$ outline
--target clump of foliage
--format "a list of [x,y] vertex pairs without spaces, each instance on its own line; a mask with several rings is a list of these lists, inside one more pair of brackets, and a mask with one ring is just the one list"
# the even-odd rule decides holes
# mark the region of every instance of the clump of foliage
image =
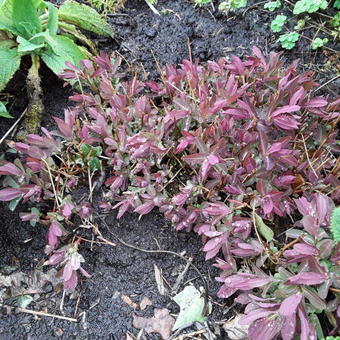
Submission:
[[[26,126],[31,132],[35,130],[39,124],[43,108],[41,96],[42,92],[40,84],[39,69],[41,60],[56,74],[60,73],[65,66],[65,62],[69,61],[78,66],[81,59],[90,57],[89,52],[83,47],[77,45],[76,40],[86,44],[91,50],[96,51],[93,43],[80,32],[79,28],[90,31],[103,36],[112,36],[113,32],[111,27],[104,21],[96,11],[89,7],[73,1],[65,1],[59,8],[48,2],[41,0],[2,0],[0,4],[0,57],[2,64],[0,71],[0,91],[4,89],[6,85],[20,67],[20,62],[23,56],[27,55],[31,56],[32,64],[27,77],[27,89],[30,102],[28,108]],[[3,105],[0,112],[4,110]]]
[[[294,4],[288,3],[289,5],[293,5],[292,12],[294,17],[288,19],[289,21],[296,20],[295,30],[299,31],[304,28],[306,22],[312,22],[308,14],[319,14],[330,6],[331,1],[323,0],[317,0],[313,1],[307,0],[299,0]],[[295,31],[291,31],[280,35],[278,40],[283,48],[288,49],[292,49],[296,44],[300,37],[299,33]],[[328,21],[328,27],[323,27],[322,31],[327,33],[337,39],[339,32],[339,26],[338,21],[339,13],[337,13]],[[281,32],[285,23],[287,22],[287,16],[279,14],[274,18],[271,24],[271,30],[276,33]],[[324,46],[328,42],[328,38],[315,37],[311,43],[311,49],[315,50]],[[279,1],[272,1],[264,4],[264,8],[272,12],[281,8],[283,3]],[[334,9],[339,7],[338,0],[333,3]]]
[[264,8],[269,10],[270,11],[275,11],[277,9],[281,8],[282,5],[280,1],[278,0],[276,1],[271,1],[264,4]]
[[105,16],[108,14],[113,12],[118,8],[123,6],[125,2],[125,0],[87,0],[87,2],[91,7],[96,9],[97,10]]
[[247,6],[247,0],[229,0],[220,2],[218,9],[223,13],[228,15],[229,11],[235,11],[241,8],[243,8]]
[[333,235],[334,239],[336,242],[340,242],[340,207],[338,207],[334,209],[331,217],[331,228]]
[[195,4],[199,6],[203,6],[209,4],[213,3],[212,2],[212,0],[194,0]]
[[283,15],[277,15],[275,19],[271,22],[271,30],[274,32],[281,32],[283,27],[287,20],[287,16]]
[[[178,230],[193,231],[200,235],[207,260],[214,258],[221,273],[217,279],[222,285],[217,295],[225,299],[238,293],[235,301],[246,306],[245,313],[240,322],[249,326],[249,339],[273,339],[279,335],[288,340],[300,334],[303,339],[324,338],[319,316],[327,319],[334,328],[329,335],[336,334],[340,318],[339,300],[340,248],[333,225],[338,213],[334,208],[340,197],[339,165],[336,155],[340,151],[337,140],[340,100],[313,95],[314,83],[312,72],[297,73],[297,62],[284,69],[278,53],[271,53],[268,61],[258,49],[253,48],[254,55],[243,61],[237,57],[211,62],[204,66],[186,60],[178,67],[169,64],[163,69],[160,81],[140,82],[136,78],[126,82],[118,81],[118,60],[114,63],[106,56],[97,57],[95,63],[83,61],[80,68],[71,65],[61,74],[62,78],[72,83],[76,81],[84,91],[71,97],[77,106],[65,112],[65,120],[55,118],[59,130],[51,132],[42,127],[43,136],[28,135],[25,143],[9,143],[18,156],[14,162],[1,161],[0,172],[4,177],[0,200],[9,201],[12,208],[20,201],[48,201],[52,203],[49,211],[32,211],[21,216],[23,220],[44,222],[48,227],[47,264],[58,265],[67,288],[74,288],[78,281],[78,270],[88,277],[81,265],[84,260],[78,252],[81,236],[72,234],[72,216],[77,215],[87,225],[93,225],[91,196],[103,178],[106,189],[99,207],[105,210],[117,210],[117,219],[130,211],[144,216],[157,208]],[[89,201],[78,204],[72,199],[72,192],[78,183],[89,185]],[[58,249],[61,240],[66,245]],[[91,157],[98,159],[91,165]],[[101,231],[96,227],[96,236]]]

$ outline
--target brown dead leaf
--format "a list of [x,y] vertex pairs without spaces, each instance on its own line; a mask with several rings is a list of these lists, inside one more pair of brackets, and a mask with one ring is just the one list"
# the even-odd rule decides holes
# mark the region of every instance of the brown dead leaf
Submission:
[[228,335],[230,340],[244,340],[248,339],[248,330],[249,326],[239,325],[238,321],[240,320],[243,315],[244,314],[239,314],[241,315],[238,315],[234,318],[224,323],[222,327]]
[[140,309],[143,310],[148,306],[151,306],[152,304],[152,300],[150,298],[146,297],[144,297],[140,303]]
[[161,309],[154,309],[154,317],[150,318],[139,317],[133,314],[133,327],[141,329],[142,328],[148,333],[157,333],[163,338],[161,339],[166,339],[170,337],[175,322],[174,318],[170,316],[168,309],[165,308]]
[[130,297],[123,295],[122,294],[122,298],[123,302],[124,302],[134,309],[135,309],[139,306],[131,300]]
[[165,289],[162,274],[161,268],[160,270],[154,263],[155,280],[156,278],[157,287],[159,292],[161,296],[165,295],[166,290]]

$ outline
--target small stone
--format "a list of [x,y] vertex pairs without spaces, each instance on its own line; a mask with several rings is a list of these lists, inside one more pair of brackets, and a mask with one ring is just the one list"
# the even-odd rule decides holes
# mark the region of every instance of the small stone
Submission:
[[157,30],[153,28],[149,28],[145,30],[145,35],[150,38],[154,38],[157,34]]

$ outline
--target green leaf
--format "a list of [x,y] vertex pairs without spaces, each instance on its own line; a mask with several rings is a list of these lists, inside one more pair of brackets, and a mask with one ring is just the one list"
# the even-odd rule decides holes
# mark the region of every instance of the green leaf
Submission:
[[48,4],[48,20],[47,27],[52,35],[56,35],[57,34],[58,26],[58,10],[53,4],[49,3]]
[[100,170],[101,168],[101,161],[96,157],[91,157],[89,160],[88,164],[91,171],[93,171]]
[[8,118],[12,118],[14,117],[10,115],[7,110],[4,102],[0,101],[0,117]]
[[0,4],[0,29],[2,29],[1,26],[13,27],[15,30],[14,26],[13,17],[13,11],[14,1],[16,0],[3,0]]
[[333,236],[334,241],[336,242],[340,242],[340,206],[334,209],[331,216],[330,225]]
[[11,49],[4,47],[3,48],[0,44],[0,66],[1,64],[0,71],[0,91],[4,89],[6,85],[20,66],[20,60],[21,58],[18,53],[16,48],[11,48]]
[[56,74],[60,73],[64,69],[66,68],[65,62],[67,61],[79,67],[79,61],[86,58],[81,49],[70,39],[66,37],[57,35],[53,36],[46,33],[46,41],[49,47],[47,50],[41,53],[41,58],[50,69]]
[[272,241],[274,237],[274,233],[271,228],[270,228],[265,224],[263,220],[259,215],[254,212],[256,227],[258,231],[268,242]]
[[323,10],[327,8],[328,4],[327,0],[312,0],[314,1],[308,0],[300,0],[295,3],[293,11],[293,14],[296,15],[306,12],[310,13],[314,13],[320,10]]
[[318,37],[316,38],[312,41],[311,46],[312,50],[315,50],[325,45],[328,41],[328,39],[326,38],[322,39]]
[[340,9],[340,0],[335,0],[334,4],[333,5],[334,8],[339,9]]
[[94,147],[92,150],[92,152],[93,156],[98,157],[102,154],[102,147],[100,146],[96,146],[98,147]]
[[89,47],[93,53],[94,54],[98,54],[95,44],[88,38],[78,30],[77,29],[74,25],[65,23],[66,22],[59,22],[59,29],[63,30],[63,35],[69,35],[71,38],[76,39]]
[[280,8],[281,6],[281,2],[278,0],[276,1],[271,1],[267,3],[264,4],[264,8],[269,10],[270,11],[275,11],[275,10]]
[[277,15],[273,21],[271,23],[271,29],[272,31],[278,33],[276,32],[281,32],[284,24],[285,24],[287,20],[287,16],[283,15]]
[[82,154],[86,157],[90,152],[91,150],[91,146],[88,144],[82,144],[81,146],[81,150]]
[[25,308],[33,301],[33,298],[29,295],[22,295],[10,299],[10,301],[15,303],[18,307]]
[[42,29],[37,9],[34,5],[33,0],[14,0],[13,8],[13,12],[12,16],[13,24],[16,29],[24,38],[29,39],[37,33],[41,32]]
[[33,42],[32,43],[32,39],[28,40],[20,36],[17,37],[18,47],[18,52],[21,53],[27,53],[36,52],[37,54],[37,50],[38,50],[45,46],[45,44],[43,43],[37,44]]
[[185,287],[183,291],[176,295],[173,299],[180,307],[180,312],[174,325],[173,330],[179,329],[184,326],[190,325],[194,322],[203,322],[207,319],[203,315],[204,303],[204,299],[199,292],[194,286],[190,285]]
[[284,34],[280,36],[278,40],[283,48],[291,50],[295,45],[299,38],[299,34],[296,32],[289,32],[291,33]]
[[114,33],[112,27],[101,17],[99,13],[90,7],[73,1],[65,1],[63,5],[59,9],[59,19],[68,23],[74,24],[80,28],[93,32],[97,34],[109,37],[113,37]]

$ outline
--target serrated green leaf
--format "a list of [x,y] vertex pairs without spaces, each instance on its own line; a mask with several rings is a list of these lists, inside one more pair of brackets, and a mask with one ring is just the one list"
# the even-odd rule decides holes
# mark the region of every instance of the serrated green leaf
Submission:
[[49,48],[41,53],[41,58],[50,69],[56,74],[60,73],[64,69],[66,68],[65,62],[67,61],[79,67],[79,61],[86,58],[81,49],[70,39],[66,37],[58,35],[54,36],[47,34],[46,37],[46,41],[49,46]]
[[93,32],[97,34],[109,37],[113,37],[114,33],[112,28],[100,15],[97,11],[90,7],[73,1],[65,1],[59,9],[59,19],[68,23],[74,24],[80,28]]
[[10,115],[7,110],[4,102],[0,101],[0,117],[8,118],[12,118],[14,117]]
[[16,29],[24,38],[29,39],[34,35],[42,31],[42,29],[37,9],[34,5],[33,0],[15,0],[13,4],[13,10],[12,17],[13,25]]
[[272,241],[274,236],[274,232],[265,224],[263,220],[259,215],[254,212],[256,227],[258,231],[268,242]]
[[184,326],[190,325],[194,322],[203,322],[207,319],[203,315],[204,303],[205,303],[204,299],[199,292],[194,286],[190,285],[185,287],[183,291],[176,295],[173,299],[180,307],[180,312],[174,325],[173,330],[179,329]]
[[9,49],[0,46],[0,66],[1,64],[0,71],[0,91],[4,89],[6,85],[20,66],[20,61],[21,57],[19,56],[16,48]]

